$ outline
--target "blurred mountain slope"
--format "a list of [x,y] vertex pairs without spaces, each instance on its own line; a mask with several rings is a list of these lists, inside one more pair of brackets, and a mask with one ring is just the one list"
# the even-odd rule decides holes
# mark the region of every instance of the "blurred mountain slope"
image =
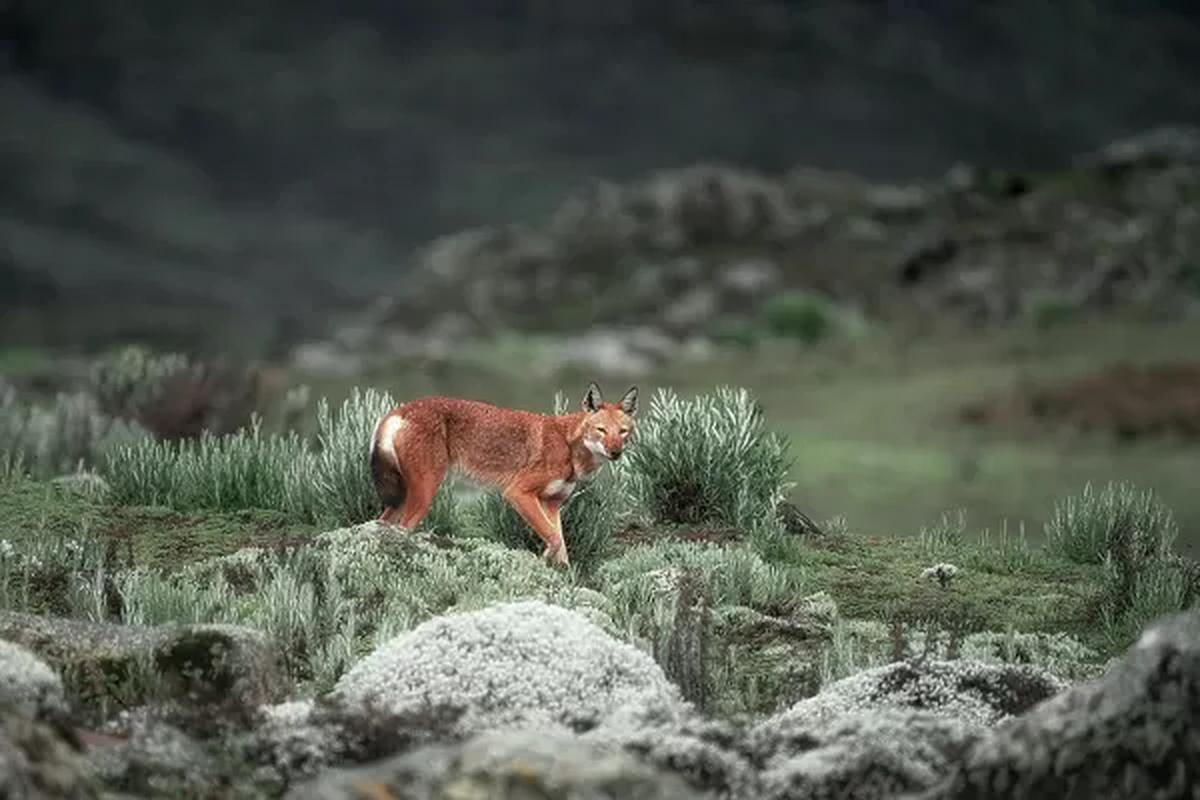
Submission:
[[[841,2],[466,2],[184,2],[168,5],[142,0],[8,0],[0,9],[0,49],[7,60],[1,102],[0,285],[36,285],[42,337],[75,340],[170,331],[183,342],[207,343],[215,317],[239,323],[244,347],[270,347],[326,326],[326,316],[401,285],[414,248],[442,234],[480,225],[542,218],[599,178],[627,182],[657,170],[717,161],[777,173],[799,164],[856,172],[875,180],[939,174],[955,161],[1043,169],[1114,138],[1163,122],[1200,121],[1200,28],[1187,8],[1117,2],[973,4]],[[9,335],[29,335],[28,312],[4,311]]]

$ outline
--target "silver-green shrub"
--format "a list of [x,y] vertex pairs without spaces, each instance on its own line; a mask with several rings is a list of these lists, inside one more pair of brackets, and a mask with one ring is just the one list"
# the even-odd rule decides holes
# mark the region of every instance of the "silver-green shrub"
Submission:
[[1141,491],[1128,482],[1110,482],[1097,492],[1088,483],[1080,494],[1066,497],[1057,504],[1046,528],[1046,546],[1050,551],[1080,563],[1101,565],[1102,574],[1097,607],[1104,634],[1114,647],[1120,648],[1128,645],[1145,625],[1163,614],[1180,610],[1197,601],[1197,565],[1172,551],[1179,531],[1171,511],[1151,490]]
[[[380,510],[369,469],[369,446],[375,424],[395,403],[389,395],[372,389],[354,391],[335,411],[324,398],[318,405],[316,440],[303,439],[297,432],[266,433],[258,416],[253,417],[250,426],[223,436],[208,432],[193,440],[161,441],[145,438],[105,450],[102,473],[110,485],[112,502],[125,505],[160,505],[180,511],[265,509],[280,511],[295,519],[331,527],[362,522],[376,517]],[[447,493],[435,505],[421,529],[435,527],[445,535],[458,535],[465,524],[454,498]]]
[[293,471],[292,477],[298,484],[293,490],[296,495],[309,494],[309,515],[317,523],[329,525],[341,525],[368,520],[378,515],[380,509],[370,471],[368,459],[372,435],[381,418],[397,405],[391,394],[370,388],[361,391],[356,386],[337,412],[333,411],[325,397],[319,400],[317,406],[317,438],[304,471]]
[[308,481],[312,459],[307,442],[294,433],[283,435],[264,433],[256,416],[249,427],[231,434],[217,435],[206,431],[198,439],[169,442],[146,439],[112,448],[106,454],[102,474],[110,484],[112,501],[119,504],[167,506],[179,511],[264,509],[281,510],[302,518],[311,518],[314,506],[314,494]]
[[1102,564],[1109,553],[1118,550],[1140,560],[1156,560],[1170,553],[1178,532],[1172,513],[1151,490],[1143,491],[1126,482],[1110,482],[1097,492],[1090,483],[1085,485],[1081,493],[1065,497],[1057,503],[1045,528],[1046,547],[1052,552],[1080,564]]
[[775,533],[779,527],[777,508],[790,492],[788,442],[784,437],[767,429],[761,408],[748,390],[721,386],[713,392],[685,400],[669,389],[660,389],[653,395],[627,454],[629,492],[635,507],[654,523],[729,526],[750,532]]
[[11,387],[0,386],[0,460],[9,465],[10,472],[18,460],[23,472],[38,478],[45,478],[74,471],[81,465],[92,466],[102,463],[105,457],[115,449],[149,439],[149,433],[135,423],[114,419],[103,414],[95,399],[87,393],[58,393],[52,405],[24,404]]

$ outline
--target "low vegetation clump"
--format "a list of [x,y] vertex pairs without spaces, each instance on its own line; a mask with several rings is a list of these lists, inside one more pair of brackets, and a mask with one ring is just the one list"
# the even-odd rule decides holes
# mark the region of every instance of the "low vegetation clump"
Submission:
[[629,448],[627,482],[632,504],[654,524],[731,527],[751,533],[767,535],[778,532],[778,509],[792,487],[787,475],[791,465],[787,440],[767,428],[761,408],[747,390],[720,386],[713,393],[685,400],[669,389],[660,389],[653,397],[638,428],[636,447]]
[[[691,399],[660,389],[645,406],[629,454],[583,485],[564,507],[564,529],[573,558],[572,570],[553,570],[539,560],[540,543],[495,492],[464,500],[447,486],[419,531],[405,534],[372,522],[378,511],[368,471],[366,447],[376,421],[396,403],[387,393],[357,389],[342,404],[317,403],[312,436],[296,430],[270,430],[257,418],[237,431],[171,440],[145,435],[89,451],[81,461],[94,469],[62,484],[35,480],[23,460],[39,452],[5,439],[0,507],[6,538],[0,546],[0,608],[91,620],[153,625],[169,621],[244,624],[263,631],[280,646],[287,675],[311,695],[331,689],[361,658],[434,617],[504,602],[541,601],[573,609],[653,658],[685,698],[703,710],[728,715],[775,713],[842,677],[902,659],[955,659],[1036,665],[1072,679],[1091,675],[1153,618],[1196,602],[1198,570],[1171,551],[1176,531],[1170,513],[1148,493],[1120,484],[1063,499],[1047,527],[1045,546],[1028,543],[1021,531],[970,535],[964,515],[950,515],[913,537],[867,538],[839,524],[808,533],[782,524],[790,485],[788,441],[770,430],[754,397],[747,390],[723,387]],[[65,435],[47,421],[42,435]]]
[[93,465],[102,462],[107,455],[121,447],[148,439],[149,433],[136,424],[105,415],[93,396],[86,393],[59,393],[50,403],[28,403],[22,400],[14,389],[0,384],[0,459],[13,471],[18,461],[23,471],[40,478],[47,478],[73,471],[82,464]]
[[1177,555],[1173,549],[1178,533],[1173,514],[1151,491],[1142,491],[1127,483],[1110,483],[1097,491],[1089,483],[1079,495],[1065,498],[1056,507],[1046,527],[1046,540],[1048,549],[1078,563],[1100,565],[1103,572],[1102,588],[1096,602],[1097,612],[1107,633],[1121,640],[1126,640],[1144,625],[1145,620],[1200,602],[1200,566]]

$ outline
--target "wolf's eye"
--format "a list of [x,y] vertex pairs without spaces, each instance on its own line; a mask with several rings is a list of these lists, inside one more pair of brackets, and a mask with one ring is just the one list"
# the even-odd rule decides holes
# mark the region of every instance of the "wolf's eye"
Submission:
[[597,432],[602,434],[606,433],[606,428],[602,426],[597,426],[596,429]]
[[629,433],[629,429],[624,427],[623,427],[619,429],[619,433],[622,435],[626,435]]

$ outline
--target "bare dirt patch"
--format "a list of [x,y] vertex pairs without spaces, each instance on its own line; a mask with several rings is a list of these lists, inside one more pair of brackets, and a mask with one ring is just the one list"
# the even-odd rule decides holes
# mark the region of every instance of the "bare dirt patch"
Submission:
[[973,401],[959,408],[959,421],[976,426],[1029,432],[1050,430],[1092,434],[1111,435],[1121,440],[1169,437],[1200,441],[1200,362],[1142,364],[1121,362],[1059,383],[1037,385],[1023,384],[1001,394]]
[[677,529],[661,528],[649,528],[637,525],[631,525],[616,535],[616,540],[621,547],[629,547],[652,544],[658,541],[676,541],[706,544],[730,544],[745,541],[745,533],[734,528],[682,527]]

